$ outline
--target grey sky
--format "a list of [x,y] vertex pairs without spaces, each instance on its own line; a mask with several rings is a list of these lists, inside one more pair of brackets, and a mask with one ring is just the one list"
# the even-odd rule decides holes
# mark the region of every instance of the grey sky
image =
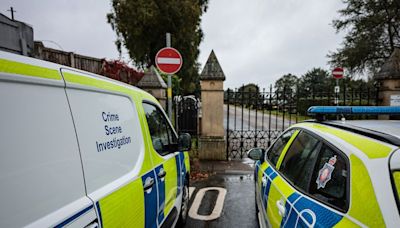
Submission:
[[[255,83],[263,87],[267,87],[283,74],[290,73],[300,76],[315,66],[328,69],[326,54],[338,48],[342,38],[341,34],[337,35],[331,25],[331,20],[338,17],[337,10],[344,7],[340,0],[210,0],[208,12],[202,17],[202,26],[205,36],[200,48],[199,61],[203,67],[210,52],[214,50],[226,75],[225,88],[233,88],[238,87],[245,83]],[[115,35],[110,26],[106,21],[106,14],[111,11],[110,1],[88,0],[42,0],[34,1],[12,0],[1,0],[0,5],[0,10],[2,14],[11,15],[6,10],[13,5],[16,11],[15,18],[33,26],[35,40],[50,40],[58,43],[64,50],[101,58],[116,59],[119,55],[114,44]],[[46,46],[57,48],[53,43],[45,41]]]

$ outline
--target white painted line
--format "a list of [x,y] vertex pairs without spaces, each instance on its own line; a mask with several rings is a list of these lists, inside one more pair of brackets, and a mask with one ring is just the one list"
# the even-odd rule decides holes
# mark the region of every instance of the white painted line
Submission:
[[196,188],[194,187],[189,187],[189,200],[190,200],[192,195]]
[[180,64],[181,62],[180,58],[168,58],[161,57],[157,58],[157,63],[160,64]]
[[260,212],[259,210],[258,214],[257,218],[258,216],[259,227],[263,228],[264,227],[262,222],[261,221],[261,210]]
[[[194,219],[207,221],[216,219],[220,217],[223,207],[226,194],[227,193],[226,189],[218,187],[207,187],[209,188],[204,188],[199,190],[197,193],[195,198],[189,211],[189,216]],[[204,196],[207,191],[211,191],[214,190],[218,191],[218,196],[211,214],[207,215],[199,215],[198,212],[201,202]]]

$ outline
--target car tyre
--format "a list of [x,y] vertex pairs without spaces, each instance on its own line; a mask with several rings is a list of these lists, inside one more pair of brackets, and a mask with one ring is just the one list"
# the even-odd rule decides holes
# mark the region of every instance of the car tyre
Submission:
[[189,179],[187,178],[185,178],[184,187],[183,185],[182,194],[182,200],[180,213],[179,218],[177,223],[177,227],[184,227],[187,221],[189,208]]

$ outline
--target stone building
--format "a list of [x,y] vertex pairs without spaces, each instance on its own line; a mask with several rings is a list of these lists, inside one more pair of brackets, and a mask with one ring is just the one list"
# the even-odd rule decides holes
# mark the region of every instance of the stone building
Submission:
[[[379,105],[384,106],[400,106],[400,48],[395,48],[394,52],[393,52],[388,60],[384,63],[379,72],[375,75],[375,79],[380,83],[379,92]],[[384,116],[380,118],[386,119],[390,118],[389,116]]]
[[0,13],[0,50],[6,51],[27,56],[33,56],[34,45],[33,34],[33,28],[29,25],[25,23],[19,21],[13,20],[4,15]]
[[150,66],[148,73],[147,71],[141,80],[140,80],[136,86],[148,92],[154,96],[160,103],[164,109],[165,111],[166,109],[166,99],[167,101],[166,94],[166,90],[167,86],[163,79],[161,77],[157,70],[156,70],[154,66]]

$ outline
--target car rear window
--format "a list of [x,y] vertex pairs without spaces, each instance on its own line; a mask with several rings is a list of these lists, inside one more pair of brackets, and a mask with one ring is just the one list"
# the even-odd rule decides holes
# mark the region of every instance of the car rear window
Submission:
[[320,152],[319,157],[316,164],[311,181],[309,193],[321,200],[337,207],[342,210],[346,210],[348,205],[347,196],[347,186],[348,170],[347,163],[343,156],[335,150],[330,147],[324,144]]
[[346,156],[330,145],[322,139],[306,131],[301,131],[297,136],[286,153],[279,170],[288,182],[305,194],[321,202],[328,204],[341,211],[347,211],[349,203],[348,196],[348,175],[349,165]]

